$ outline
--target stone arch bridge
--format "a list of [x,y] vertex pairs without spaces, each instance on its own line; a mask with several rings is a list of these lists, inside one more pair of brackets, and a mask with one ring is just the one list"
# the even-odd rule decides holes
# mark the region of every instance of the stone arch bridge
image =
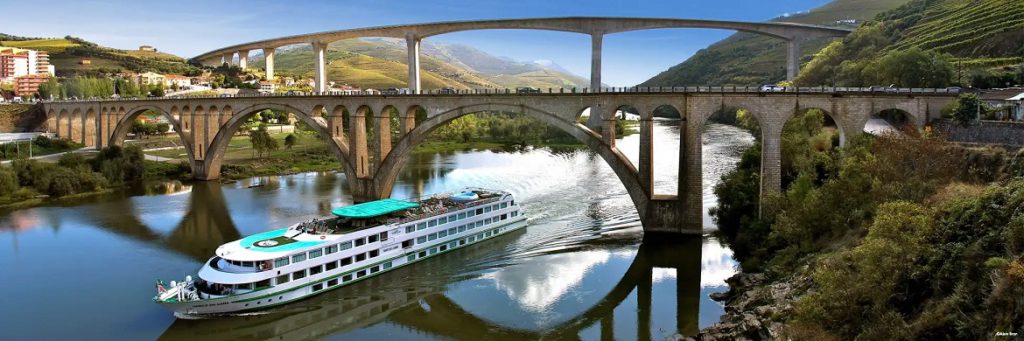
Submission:
[[[699,88],[694,91],[518,94],[510,93],[488,93],[439,95],[351,96],[274,96],[84,101],[43,103],[49,131],[91,147],[123,144],[132,123],[144,112],[152,111],[165,116],[183,143],[195,178],[205,180],[217,179],[228,142],[249,117],[265,109],[275,109],[292,113],[323,136],[345,171],[348,184],[356,200],[363,201],[389,197],[396,178],[412,150],[433,130],[458,117],[481,112],[501,112],[527,115],[569,133],[603,158],[626,187],[647,232],[700,233],[702,225],[701,129],[710,116],[724,108],[745,108],[758,119],[762,132],[762,193],[781,190],[780,141],[783,124],[794,114],[812,108],[822,109],[836,121],[843,140],[861,131],[871,116],[887,109],[897,109],[906,113],[911,123],[922,126],[939,115],[939,110],[955,98],[955,93],[932,89],[916,89],[895,93],[877,93],[814,88],[820,91],[762,93],[749,89],[735,90]],[[653,111],[663,107],[679,112],[685,129],[680,129],[678,193],[656,194],[653,187]],[[627,109],[640,115],[640,147],[638,164],[632,163],[615,145],[616,112]],[[393,115],[397,117],[399,134],[393,139],[391,125]],[[371,120],[375,135],[367,131],[367,120]],[[583,120],[580,115],[589,110],[589,119]]]

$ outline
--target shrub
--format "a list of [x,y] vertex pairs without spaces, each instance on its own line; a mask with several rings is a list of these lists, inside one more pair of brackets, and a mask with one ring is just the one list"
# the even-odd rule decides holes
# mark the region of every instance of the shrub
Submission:
[[12,168],[0,166],[0,197],[5,197],[13,195],[19,188],[17,175]]

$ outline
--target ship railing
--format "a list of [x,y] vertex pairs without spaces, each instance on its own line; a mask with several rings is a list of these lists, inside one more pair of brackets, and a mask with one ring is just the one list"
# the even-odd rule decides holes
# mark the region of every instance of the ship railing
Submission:
[[[487,204],[500,200],[501,196],[497,196],[490,198],[482,199],[454,206],[443,206],[439,209],[423,214],[419,214],[412,217],[393,219],[388,219],[388,224],[402,224],[418,220],[429,218],[440,215],[446,214],[450,212],[460,210],[472,206]],[[442,199],[446,197],[440,197],[437,199]]]

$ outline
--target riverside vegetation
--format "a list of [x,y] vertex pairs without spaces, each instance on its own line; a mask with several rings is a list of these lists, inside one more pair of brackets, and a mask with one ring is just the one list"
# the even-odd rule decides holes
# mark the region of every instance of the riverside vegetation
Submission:
[[45,198],[57,198],[97,193],[139,182],[146,178],[154,178],[181,177],[191,171],[186,167],[180,165],[162,164],[143,160],[142,150],[136,146],[110,146],[102,149],[93,157],[89,158],[77,153],[62,154],[57,163],[49,163],[26,159],[16,159],[8,166],[0,166],[0,205],[29,205],[40,202]]
[[[718,234],[732,249],[744,272],[729,280],[733,288],[724,298],[729,308],[723,323],[706,330],[698,338],[789,338],[803,340],[856,339],[991,339],[999,332],[1020,332],[1024,326],[1024,151],[959,147],[928,131],[906,130],[911,138],[893,135],[855,136],[841,149],[833,132],[824,128],[825,114],[812,110],[789,121],[784,128],[782,142],[783,193],[769,194],[764,207],[759,207],[760,141],[745,152],[736,169],[725,175],[715,189],[720,204],[712,212],[720,228]],[[757,126],[741,112],[738,116],[740,126]]]

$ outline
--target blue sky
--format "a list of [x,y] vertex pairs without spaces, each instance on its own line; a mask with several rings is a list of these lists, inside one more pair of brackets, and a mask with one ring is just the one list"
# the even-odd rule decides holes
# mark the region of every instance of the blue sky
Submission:
[[[59,37],[71,34],[110,47],[133,49],[144,44],[152,45],[163,51],[189,57],[221,47],[249,41],[303,33],[384,25],[456,20],[565,16],[618,16],[686,18],[724,20],[763,21],[785,14],[808,10],[826,4],[828,0],[683,0],[661,1],[626,0],[612,1],[600,0],[578,1],[553,0],[467,1],[455,0],[269,1],[258,0],[238,1],[121,1],[64,0],[60,1],[8,1],[0,6],[4,11],[0,32],[24,36]],[[608,35],[604,39],[603,82],[613,86],[625,86],[637,84],[684,60],[700,49],[729,35],[731,31],[691,29],[666,29]],[[590,40],[588,36],[568,33],[516,30],[492,30],[454,33],[428,38],[429,41],[467,44],[493,54],[522,61],[551,60],[584,77],[589,77]],[[40,21],[40,12],[47,17]]]

